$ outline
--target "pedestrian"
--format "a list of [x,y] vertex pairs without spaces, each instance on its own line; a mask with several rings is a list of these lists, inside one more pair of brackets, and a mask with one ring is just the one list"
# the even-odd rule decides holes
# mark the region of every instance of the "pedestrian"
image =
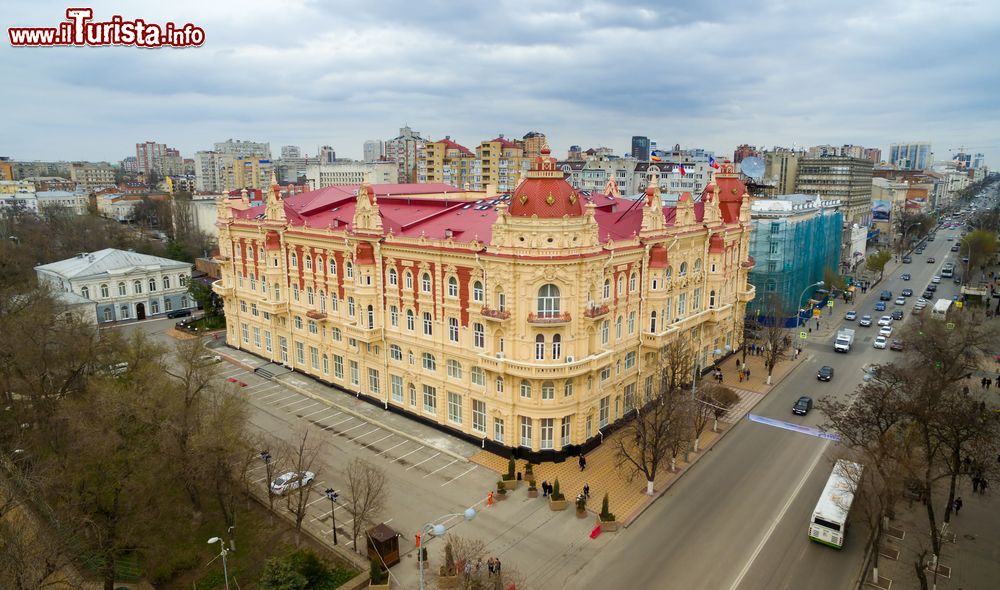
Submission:
[[740,359],[737,358],[736,361],[736,368],[739,369],[740,367]]
[[465,563],[464,570],[465,576],[468,577],[471,575],[472,569],[472,565],[471,561],[466,561]]
[[586,460],[583,454],[582,453],[579,457],[579,466],[581,471],[583,471],[586,467]]
[[482,564],[482,559],[478,558],[476,563],[475,566],[475,573],[477,574],[480,572]]
[[589,499],[590,495],[590,491],[589,484],[585,483],[583,487],[583,493],[585,497]]
[[981,387],[985,389],[986,387],[986,378],[984,377],[982,378],[981,379]]
[[745,372],[747,381],[749,381],[750,376],[751,374],[749,368],[746,368]]
[[980,481],[980,494],[985,494],[987,486],[988,486],[988,480],[985,478],[981,478]]
[[954,504],[954,509],[956,516],[958,515],[963,505],[963,501],[962,501],[961,497],[959,497],[955,499]]
[[988,377],[986,386],[987,390],[990,389],[993,383],[993,379]]
[[541,487],[542,487],[543,497],[547,497],[548,493],[548,483],[547,481],[543,481]]
[[495,562],[495,571],[497,576],[500,576],[501,572],[501,565],[502,567],[501,559],[500,561],[498,557]]
[[978,492],[980,484],[980,479],[976,476],[972,477],[973,491],[974,493]]
[[741,369],[738,373],[738,380],[741,384],[743,381],[743,373]]
[[495,562],[493,557],[490,557],[487,562],[488,576],[491,577],[494,575],[495,571]]

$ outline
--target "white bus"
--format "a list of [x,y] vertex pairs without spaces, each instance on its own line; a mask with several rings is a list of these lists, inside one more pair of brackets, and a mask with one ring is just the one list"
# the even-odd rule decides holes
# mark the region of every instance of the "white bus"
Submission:
[[953,301],[950,299],[945,299],[941,298],[936,301],[931,312],[931,317],[937,319],[946,320],[949,312],[952,306]]
[[838,460],[813,512],[809,527],[809,539],[839,549],[843,546],[850,509],[854,499],[854,491],[863,469],[860,464],[844,460]]

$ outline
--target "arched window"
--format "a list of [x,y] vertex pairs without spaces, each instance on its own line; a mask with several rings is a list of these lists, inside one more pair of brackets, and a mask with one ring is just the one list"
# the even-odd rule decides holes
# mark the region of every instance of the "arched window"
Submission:
[[544,360],[545,354],[545,339],[543,334],[537,334],[535,341],[535,356],[536,360]]
[[621,296],[624,292],[624,277],[620,275],[617,281],[617,293]]
[[474,342],[474,346],[478,348],[484,348],[484,329],[483,324],[479,323],[474,323],[473,328]]
[[179,281],[179,285],[182,287],[186,286],[187,282],[187,276],[183,274],[179,274],[178,277]]
[[687,264],[686,262],[682,262],[679,268],[679,276],[681,277],[686,276],[687,272]]
[[529,399],[531,398],[531,387],[530,383],[526,380],[522,380],[520,384],[520,395],[522,398]]
[[329,270],[329,274],[335,276],[337,275],[337,269],[336,262],[335,258],[331,257],[328,262]]
[[552,356],[553,360],[557,360],[561,358],[561,335],[556,333],[553,337],[552,352]]
[[100,287],[100,293],[102,298],[108,298],[109,296],[109,288],[107,284],[102,284]]
[[355,301],[353,297],[348,297],[348,313],[350,317],[354,317],[355,313]]
[[307,298],[307,302],[310,306],[314,304],[314,292],[312,287],[308,286],[306,289]]
[[637,276],[635,273],[631,273],[629,280],[629,292],[635,292],[637,288]]
[[603,345],[607,345],[609,341],[610,324],[610,320],[603,320],[601,327],[601,342]]
[[657,329],[657,312],[652,310],[650,317],[650,333],[656,333]]
[[449,277],[448,282],[448,297],[458,297],[458,280],[454,277]]
[[482,282],[476,280],[473,284],[473,300],[478,303],[482,303],[484,300],[484,290]]
[[431,279],[429,273],[423,273],[421,277],[421,290],[426,293],[429,293],[431,290]]
[[85,287],[82,287],[80,292],[81,296],[88,299],[90,298],[90,294],[89,287],[83,286]]
[[133,289],[134,293],[138,294],[142,293],[142,282],[139,280],[135,280],[133,283]]
[[452,342],[459,342],[459,323],[457,318],[451,317],[453,318],[449,318],[449,340]]
[[298,258],[296,253],[292,252],[290,255],[290,264],[292,268],[297,268],[298,262]]
[[404,285],[406,289],[413,289],[413,277],[409,270],[404,273]]
[[665,271],[665,278],[669,281],[672,277],[672,266],[668,266]]
[[610,279],[605,279],[603,287],[603,299],[610,299],[611,295],[611,283]]
[[501,395],[504,391],[504,383],[502,378],[501,377],[497,377],[495,381],[495,385],[496,393]]
[[306,255],[304,258],[305,268],[307,270],[313,270],[312,259],[310,255]]
[[372,305],[367,305],[367,317],[368,329],[374,329],[374,310]]
[[118,285],[118,290],[119,296],[124,296],[127,294],[126,291],[126,283],[124,282],[119,282]]
[[156,283],[155,278],[152,278],[148,279],[148,288],[149,292],[155,292],[156,290]]
[[554,383],[551,381],[546,381],[542,383],[541,398],[544,400],[549,400],[554,399]]
[[323,264],[323,260],[322,256],[317,256],[316,258],[315,267],[317,272],[320,272],[324,268]]
[[388,274],[388,281],[390,285],[395,286],[398,284],[398,276],[397,272],[395,268],[390,268]]
[[346,278],[351,279],[353,279],[354,274],[353,271],[353,265],[349,260],[345,265],[345,270]]
[[693,272],[700,272],[702,269],[702,261],[700,258],[695,261],[693,269]]
[[709,308],[713,308],[715,307],[716,297],[716,292],[712,289],[709,294]]
[[408,330],[413,331],[414,329],[414,314],[413,310],[409,309],[406,312],[406,321]]
[[538,293],[537,308],[538,315],[541,317],[557,317],[560,313],[560,295],[558,287],[552,284],[546,284],[541,287]]
[[616,340],[620,340],[622,336],[623,316],[618,316],[615,323],[616,331]]
[[166,290],[170,288],[170,280],[169,276],[164,276],[163,275],[162,280],[163,289]]

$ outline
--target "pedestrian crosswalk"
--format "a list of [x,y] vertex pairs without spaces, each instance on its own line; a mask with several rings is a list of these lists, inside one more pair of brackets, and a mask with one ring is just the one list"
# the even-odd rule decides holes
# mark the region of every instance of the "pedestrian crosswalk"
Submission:
[[730,387],[739,397],[739,402],[727,411],[722,420],[730,423],[734,423],[742,419],[764,396],[763,394],[748,390],[734,387]]

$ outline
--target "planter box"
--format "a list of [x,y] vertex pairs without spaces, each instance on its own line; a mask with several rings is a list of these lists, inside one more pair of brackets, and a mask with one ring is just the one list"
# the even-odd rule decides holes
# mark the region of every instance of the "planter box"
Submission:
[[559,511],[566,510],[569,504],[569,500],[553,500],[550,496],[549,502],[549,506],[552,511]]
[[513,491],[517,489],[520,482],[519,480],[515,479],[508,480],[504,478],[501,478],[505,486],[508,491]]
[[388,581],[384,584],[377,584],[370,582],[368,586],[369,590],[390,590],[390,581]]
[[598,524],[600,525],[602,533],[607,532],[614,532],[618,531],[620,524],[618,521],[602,521],[598,516]]
[[455,588],[459,586],[459,579],[457,574],[450,576],[439,576],[437,582],[439,588]]
[[533,490],[529,489],[528,492],[528,497],[531,498],[537,498],[538,496],[538,491],[537,489]]
[[497,501],[502,501],[507,499],[507,495],[506,493],[500,494],[502,493],[496,493],[493,498]]
[[579,518],[585,518],[587,515],[587,510],[585,509],[582,510],[578,509],[576,511],[576,516]]

